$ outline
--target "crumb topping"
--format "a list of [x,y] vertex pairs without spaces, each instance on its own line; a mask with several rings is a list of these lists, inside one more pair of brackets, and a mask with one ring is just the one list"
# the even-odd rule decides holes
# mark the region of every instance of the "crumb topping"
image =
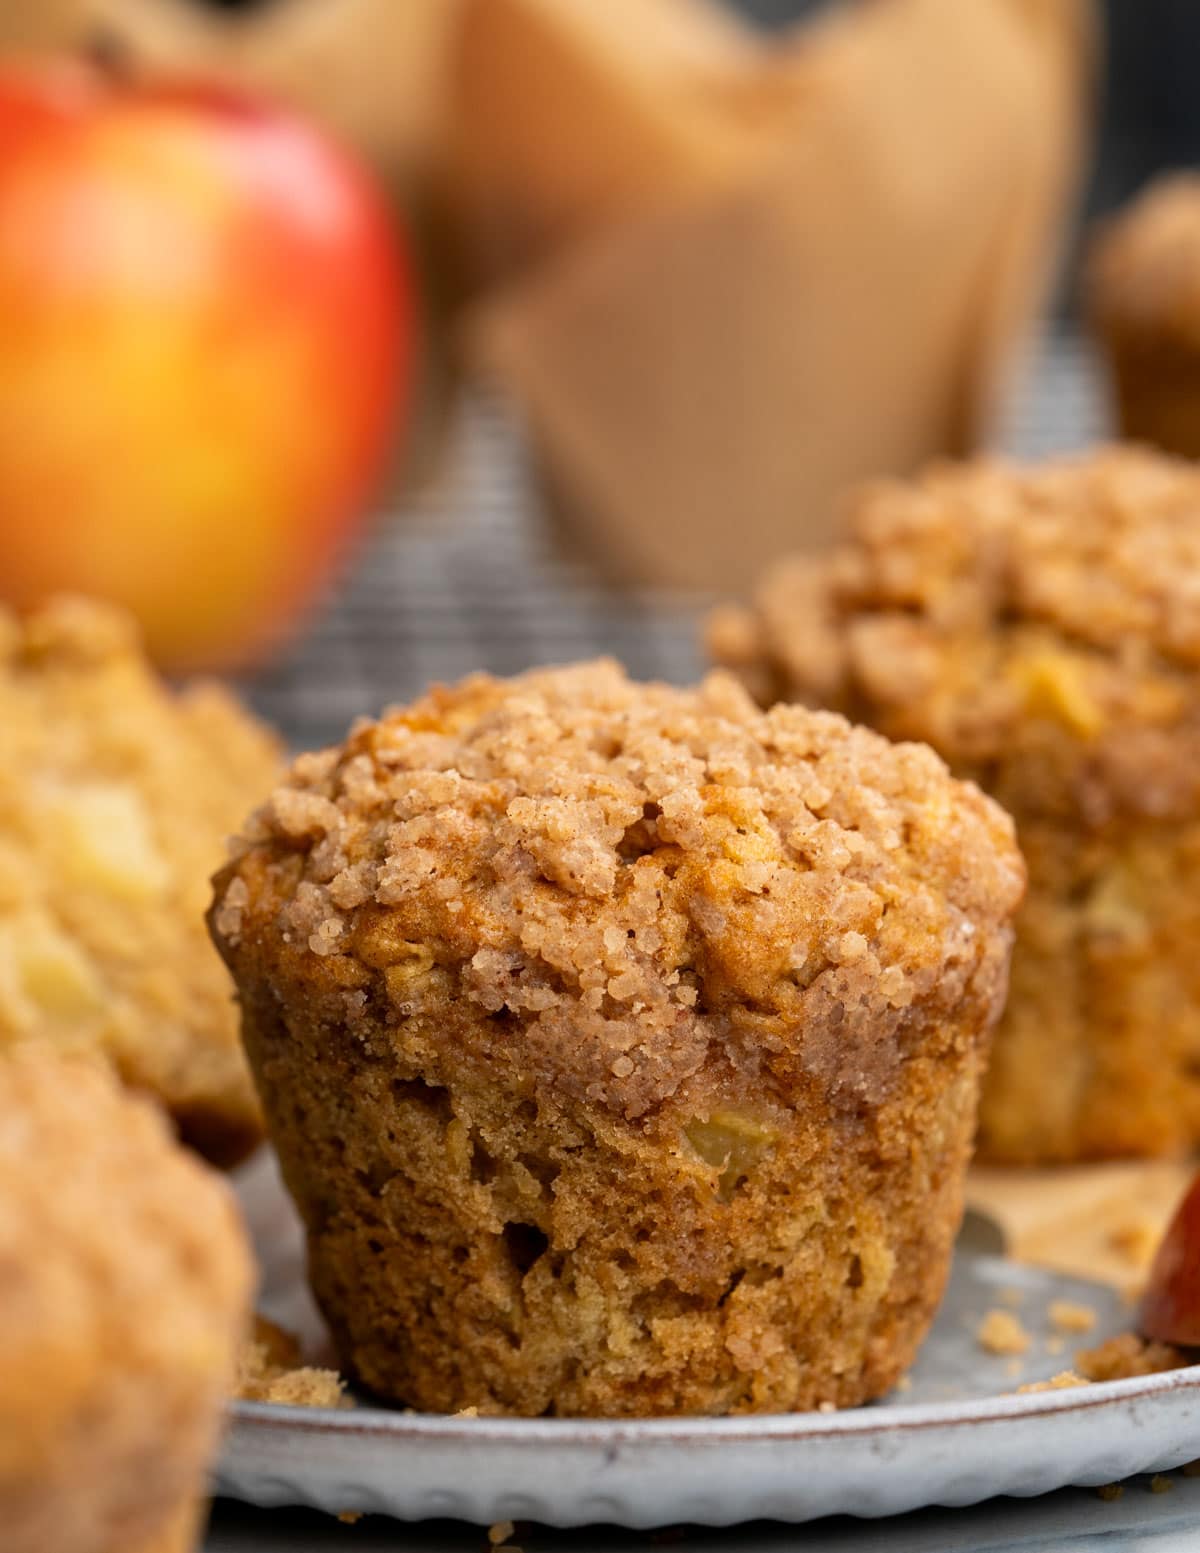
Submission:
[[1033,1394],[1085,1386],[1091,1383],[1086,1378],[1071,1370],[1067,1370],[1058,1373],[1049,1379],[1025,1384],[1017,1388],[1017,1395]]
[[718,659],[738,672],[759,700],[801,699],[841,708],[898,738],[925,738],[961,773],[986,776],[989,789],[1001,794],[1008,762],[1021,767],[1024,798],[1035,787],[1047,809],[1066,805],[1102,820],[1114,806],[1163,817],[1200,803],[1200,475],[1191,464],[1137,449],[1112,447],[1081,458],[1025,469],[989,462],[935,468],[914,483],[880,482],[862,492],[850,509],[847,539],[831,557],[784,560],[768,573],[750,609],[723,609],[710,622],[710,643]]
[[857,1082],[866,1090],[887,1082],[888,1042],[916,997],[957,998],[979,968],[981,929],[1007,922],[1023,884],[1008,818],[922,746],[894,746],[834,715],[781,706],[763,714],[730,677],[715,674],[694,692],[631,684],[613,662],[599,662],[500,681],[479,675],[356,728],[342,750],[302,759],[246,830],[234,862],[219,879],[212,926],[227,955],[264,954],[284,981],[312,984],[316,961],[343,1001],[383,1000],[394,1020],[445,1022],[447,1003],[460,995],[500,1044],[519,1042],[565,1085],[631,1118],[646,1114],[710,1061],[733,1059],[831,1077],[860,1043]]

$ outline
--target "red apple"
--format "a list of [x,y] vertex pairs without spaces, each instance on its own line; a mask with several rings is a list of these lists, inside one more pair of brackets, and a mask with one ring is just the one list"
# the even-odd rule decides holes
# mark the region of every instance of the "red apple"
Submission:
[[1181,1347],[1200,1347],[1200,1178],[1199,1174],[1193,1181],[1169,1225],[1155,1258],[1140,1309],[1139,1328],[1142,1335]]
[[157,660],[170,668],[229,667],[252,661],[284,634],[314,595],[367,513],[407,409],[413,371],[414,302],[408,255],[383,197],[359,165],[308,122],[216,87],[124,85],[85,65],[62,64],[0,68],[0,596],[24,609],[63,589],[116,600],[138,616]]

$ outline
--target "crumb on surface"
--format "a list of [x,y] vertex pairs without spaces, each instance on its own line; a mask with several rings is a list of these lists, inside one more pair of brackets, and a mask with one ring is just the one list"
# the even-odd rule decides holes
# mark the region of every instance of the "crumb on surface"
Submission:
[[1077,1302],[1065,1300],[1057,1300],[1051,1302],[1048,1308],[1048,1316],[1053,1327],[1059,1332],[1065,1334],[1079,1334],[1092,1331],[1097,1322],[1097,1312],[1093,1307]]
[[1089,1380],[1099,1382],[1154,1374],[1188,1366],[1193,1362],[1186,1353],[1172,1345],[1144,1338],[1131,1332],[1118,1335],[1092,1349],[1079,1351],[1076,1356],[1076,1366]]
[[987,1312],[976,1332],[976,1339],[980,1347],[987,1352],[999,1356],[1016,1356],[1025,1354],[1031,1346],[1031,1337],[1020,1321],[1011,1311],[999,1308],[994,1308]]
[[489,1544],[493,1547],[498,1547],[509,1543],[515,1532],[515,1527],[513,1521],[505,1521],[495,1523],[488,1527],[487,1534]]
[[1152,1476],[1148,1485],[1149,1492],[1156,1494],[1161,1494],[1171,1491],[1174,1487],[1173,1479],[1165,1474],[1158,1473]]
[[1112,1230],[1109,1237],[1109,1243],[1113,1250],[1138,1269],[1148,1269],[1156,1252],[1161,1233],[1161,1227],[1148,1218],[1126,1221]]
[[1124,1493],[1124,1484],[1120,1482],[1114,1482],[1096,1487],[1095,1493],[1098,1498],[1104,1501],[1113,1502],[1121,1498]]
[[240,1400],[309,1407],[342,1409],[353,1405],[345,1393],[345,1382],[335,1371],[303,1364],[298,1339],[261,1315],[255,1317],[253,1334],[241,1351],[233,1395]]
[[1018,1395],[1074,1388],[1089,1385],[1091,1381],[1072,1370],[1065,1370],[1046,1380],[1028,1383],[1017,1388]]

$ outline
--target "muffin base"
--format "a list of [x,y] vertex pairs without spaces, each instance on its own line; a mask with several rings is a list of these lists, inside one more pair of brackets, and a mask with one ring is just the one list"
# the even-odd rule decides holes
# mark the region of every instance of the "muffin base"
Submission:
[[1030,890],[1019,916],[1009,1003],[996,1036],[981,1106],[980,1154],[990,1162],[1024,1164],[1170,1154],[1200,1141],[1200,901],[1195,885],[1200,867],[1200,825],[1124,821],[1093,832],[1056,820],[1019,821],[1020,840],[1030,867]]
[[578,1416],[776,1412],[858,1404],[887,1392],[910,1364],[941,1299],[958,1224],[991,1001],[967,996],[965,1026],[933,1033],[920,1018],[893,1093],[878,1107],[847,1096],[842,1109],[814,1094],[807,1112],[764,1112],[748,1092],[709,1117],[663,1116],[633,1125],[560,1097],[498,1083],[496,1073],[465,1053],[454,1074],[420,1073],[350,1031],[292,1015],[287,1024],[268,993],[245,1001],[246,1037],[286,1179],[308,1226],[310,1275],[344,1363],[361,1384],[384,1398],[426,1410]]

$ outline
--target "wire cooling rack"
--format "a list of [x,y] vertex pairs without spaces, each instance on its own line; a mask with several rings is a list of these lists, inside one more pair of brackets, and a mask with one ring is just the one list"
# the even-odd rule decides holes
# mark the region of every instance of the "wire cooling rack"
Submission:
[[[637,677],[687,682],[703,670],[697,627],[706,601],[651,592],[614,589],[558,552],[541,509],[525,445],[514,420],[499,401],[477,399],[467,403],[456,428],[443,486],[410,509],[385,516],[351,572],[304,639],[276,666],[243,687],[251,703],[299,749],[338,740],[354,717],[416,694],[433,680],[451,681],[479,668],[506,675],[539,664],[613,654]],[[1029,459],[1081,447],[1106,431],[1106,415],[1097,375],[1084,344],[1074,335],[1056,335],[1042,343],[1020,385],[999,439],[1002,450]]]

